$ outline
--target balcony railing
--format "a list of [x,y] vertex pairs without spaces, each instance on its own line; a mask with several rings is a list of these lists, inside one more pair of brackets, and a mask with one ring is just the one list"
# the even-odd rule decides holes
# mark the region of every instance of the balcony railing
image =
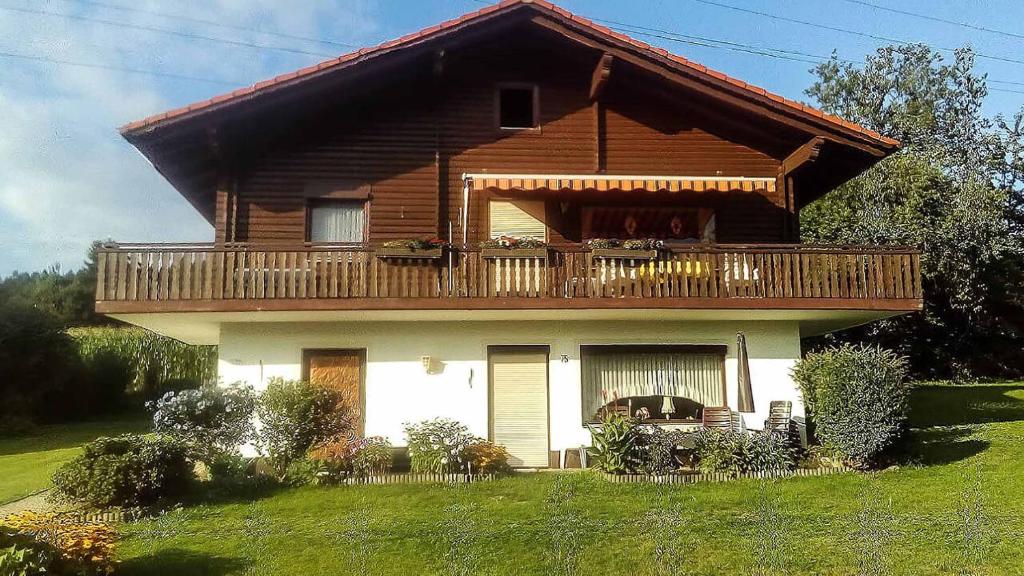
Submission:
[[517,257],[513,253],[494,255],[471,249],[448,249],[438,258],[383,257],[372,248],[306,245],[109,245],[98,254],[97,309],[102,312],[139,311],[280,309],[303,308],[297,303],[316,301],[319,308],[387,307],[404,300],[404,308],[487,307],[499,299],[505,304],[590,307],[644,307],[655,301],[659,307],[773,307],[782,308],[823,307],[910,310],[918,308],[921,300],[920,255],[915,249],[789,245],[732,245],[696,246],[660,251],[651,259],[634,255],[603,258],[584,248],[550,249],[543,253]]

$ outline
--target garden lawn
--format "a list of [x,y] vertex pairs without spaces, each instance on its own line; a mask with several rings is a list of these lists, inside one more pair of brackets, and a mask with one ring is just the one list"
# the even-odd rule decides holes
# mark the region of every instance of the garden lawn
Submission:
[[121,574],[262,574],[310,576],[322,574],[909,574],[1020,574],[1024,562],[1024,383],[962,386],[923,385],[914,392],[913,434],[907,457],[917,463],[875,474],[851,474],[770,481],[747,480],[690,486],[614,485],[590,472],[525,474],[493,482],[457,487],[407,485],[285,489],[261,495],[194,504],[156,519],[123,526]]
[[29,434],[12,437],[0,437],[0,506],[49,487],[52,473],[61,465],[70,460],[79,453],[81,445],[98,437],[114,435],[129,432],[146,432],[152,427],[149,419],[133,418],[122,418],[110,421],[88,422],[46,426],[42,426]]

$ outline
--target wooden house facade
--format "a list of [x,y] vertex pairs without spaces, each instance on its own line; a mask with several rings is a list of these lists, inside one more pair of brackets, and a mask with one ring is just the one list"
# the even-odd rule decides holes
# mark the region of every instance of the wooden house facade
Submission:
[[[899,142],[624,36],[544,1],[511,0],[401,38],[123,127],[122,132],[213,226],[210,244],[118,244],[100,251],[97,310],[187,341],[220,344],[222,378],[261,386],[270,375],[334,378],[359,397],[365,433],[385,435],[401,445],[400,422],[445,415],[465,421],[479,434],[506,443],[521,466],[542,467],[562,461],[552,455],[586,442],[585,427],[602,385],[595,373],[627,373],[614,391],[636,399],[664,397],[665,420],[681,425],[697,420],[703,407],[736,404],[736,332],[750,341],[756,408],[746,419],[755,424],[772,400],[799,400],[787,370],[799,355],[799,338],[921,308],[919,253],[908,247],[800,245],[799,210],[896,150]],[[635,367],[642,358],[672,375],[674,391],[652,389],[654,377]]]

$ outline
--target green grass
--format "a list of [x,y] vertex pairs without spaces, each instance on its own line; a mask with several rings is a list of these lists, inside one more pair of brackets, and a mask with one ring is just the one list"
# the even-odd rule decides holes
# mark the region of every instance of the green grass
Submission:
[[[549,473],[526,475],[466,487],[400,486],[283,489],[253,497],[197,503],[159,518],[124,526],[120,572],[127,575],[166,574],[270,574],[311,576],[322,574],[816,574],[1019,574],[1024,558],[1024,383],[954,387],[930,385],[915,390],[912,442],[906,453],[911,463],[886,472],[770,481],[743,481],[687,486],[613,485],[590,473]],[[684,570],[670,571],[673,561]]]
[[49,487],[51,475],[58,467],[78,454],[81,445],[100,436],[114,435],[127,432],[146,432],[151,426],[149,419],[135,418],[124,418],[111,421],[75,423],[40,427],[29,434],[12,437],[0,437],[0,505]]

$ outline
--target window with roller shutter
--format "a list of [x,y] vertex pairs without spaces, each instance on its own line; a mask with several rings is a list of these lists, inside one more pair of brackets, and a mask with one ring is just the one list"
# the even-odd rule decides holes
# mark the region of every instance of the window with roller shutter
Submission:
[[489,224],[490,238],[494,239],[505,236],[517,238],[532,238],[540,240],[546,240],[546,225],[538,216],[544,213],[544,202],[515,202],[503,200],[494,200],[489,203]]

